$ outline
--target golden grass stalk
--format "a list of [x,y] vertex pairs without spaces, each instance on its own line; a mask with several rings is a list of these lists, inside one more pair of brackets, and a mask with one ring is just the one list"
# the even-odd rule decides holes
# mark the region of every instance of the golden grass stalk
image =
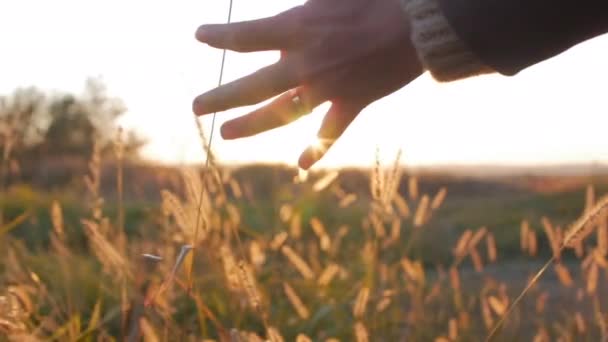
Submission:
[[335,171],[331,171],[326,174],[321,178],[314,183],[312,188],[314,192],[319,192],[324,190],[325,189],[335,181],[339,175],[339,172]]
[[431,203],[431,209],[436,210],[440,208],[444,201],[447,195],[447,188],[443,187],[437,192]]
[[599,249],[600,248],[597,248],[593,250],[592,254],[594,262],[599,266],[606,269],[608,268],[608,260],[606,260]]
[[118,209],[117,226],[119,232],[123,232],[125,222],[123,198],[123,187],[124,149],[124,142],[123,131],[122,127],[119,127],[116,136],[114,140],[114,152],[117,162],[117,179],[116,177],[117,185],[117,205]]
[[587,330],[586,327],[585,321],[581,313],[580,312],[576,312],[575,316],[575,321],[578,333],[581,334],[585,334],[586,330]]
[[402,151],[400,148],[396,156],[394,161],[393,166],[389,175],[384,177],[385,179],[384,186],[382,190],[382,195],[381,202],[383,207],[387,210],[393,210],[390,208],[390,204],[394,196],[397,194],[402,174],[401,162]]
[[400,194],[396,194],[393,198],[393,202],[398,210],[399,214],[402,218],[407,218],[409,217],[411,212],[409,206],[407,202]]
[[21,286],[17,285],[8,286],[8,294],[15,299],[11,301],[13,305],[11,309],[13,316],[23,315],[25,316],[29,315],[33,313],[34,307],[34,303],[31,298],[29,293],[30,289],[25,285]]
[[428,216],[429,203],[429,199],[428,195],[425,194],[421,199],[418,205],[416,212],[414,216],[414,227],[420,227],[426,223]]
[[310,219],[310,224],[316,236],[318,237],[321,249],[321,250],[325,251],[329,251],[331,247],[331,242],[330,238],[325,229],[323,224],[318,218],[314,217]]
[[370,213],[369,219],[372,226],[376,235],[376,237],[381,238],[385,237],[386,235],[386,231],[383,223],[379,216],[375,213]]
[[372,198],[377,201],[380,201],[382,197],[382,190],[384,187],[384,179],[383,175],[381,171],[381,165],[379,148],[377,147],[375,151],[375,162],[374,167],[371,171],[371,177],[370,183]]
[[554,267],[554,268],[559,280],[562,285],[568,288],[572,287],[573,283],[573,281],[569,271],[567,267],[561,263],[556,263]]
[[316,273],[320,272],[322,267],[321,264],[319,254],[319,249],[318,244],[317,244],[313,241],[309,241],[307,244],[307,253],[308,251],[307,258],[308,262],[311,267],[312,271]]
[[281,249],[282,252],[288,260],[299,272],[305,279],[314,279],[314,274],[312,270],[308,264],[290,247],[285,245]]
[[276,234],[270,242],[270,249],[276,251],[280,249],[288,238],[289,237],[287,233],[285,232],[281,232],[277,234]]
[[283,288],[286,295],[288,299],[296,311],[298,315],[301,319],[305,320],[309,318],[310,314],[309,310],[293,288],[286,282],[283,282]]
[[9,232],[14,229],[18,227],[28,219],[33,214],[33,210],[28,210],[10,221],[5,223],[6,224],[0,224],[0,237],[1,237]]
[[299,239],[300,238],[302,233],[301,224],[301,215],[298,211],[292,215],[289,230],[291,237],[295,239]]
[[491,329],[494,324],[494,320],[492,315],[490,306],[486,297],[484,295],[481,299],[480,304],[481,306],[482,318],[487,329]]
[[586,283],[586,289],[587,293],[591,295],[595,293],[597,289],[599,273],[599,268],[597,264],[596,263],[592,263],[589,270],[587,274]]
[[188,239],[189,240],[193,238],[193,234],[194,222],[191,221],[191,217],[182,203],[176,195],[167,190],[161,190],[162,202],[162,208],[164,213],[168,216],[172,216],[177,226]]
[[[52,247],[55,252],[63,257],[67,257],[70,253],[69,249],[66,245],[66,240],[64,228],[64,224],[62,210],[60,204],[55,199],[51,206],[51,219],[53,231],[50,237]],[[2,227],[0,227],[0,237],[2,234]]]
[[602,218],[605,218],[608,213],[608,196],[605,196],[598,200],[596,205],[590,209],[570,226],[570,227],[566,232],[564,237],[563,246],[573,248],[591,233],[596,226],[600,223]]
[[524,252],[528,251],[529,247],[528,245],[529,239],[529,232],[530,230],[528,221],[524,220],[521,222],[520,229],[520,246],[522,251]]
[[488,259],[491,262],[496,262],[497,256],[497,252],[496,241],[494,235],[490,233],[488,233],[486,237],[486,243]]
[[267,330],[267,336],[269,341],[272,342],[284,342],[284,339],[277,328],[273,327],[268,327]]
[[376,308],[376,312],[380,313],[386,310],[391,303],[392,301],[393,300],[389,297],[382,297],[382,299],[377,303]]
[[452,288],[455,292],[459,292],[461,288],[460,275],[457,267],[451,267],[449,271],[449,274],[450,284]]
[[456,341],[458,338],[458,323],[456,319],[454,318],[453,318],[449,320],[448,327],[448,335],[450,340],[452,341]]
[[478,243],[483,239],[487,232],[487,228],[486,227],[482,227],[476,231],[471,238],[468,244],[467,249],[471,250],[477,247]]
[[588,270],[591,265],[594,261],[595,258],[594,258],[593,254],[589,254],[582,260],[581,264],[581,268],[584,270]]
[[424,303],[429,303],[436,299],[441,295],[442,287],[440,282],[435,282],[428,292],[428,293],[424,299]]
[[564,231],[561,226],[557,226],[556,228],[555,226],[555,237],[558,243],[558,245],[560,245],[564,238]]
[[534,337],[532,341],[535,342],[547,342],[551,341],[550,337],[547,331],[544,327],[540,327],[538,332],[537,333]]
[[459,258],[463,258],[468,253],[468,249],[469,243],[473,235],[473,234],[472,230],[468,229],[460,236],[460,237],[453,252],[455,257]]
[[495,314],[499,316],[503,315],[506,311],[508,302],[507,304],[503,301],[494,296],[489,296],[488,299],[488,303],[490,307],[494,312]]
[[[252,269],[245,264],[244,260],[239,260],[238,265],[238,276],[241,287],[244,289],[250,306],[263,315],[261,299],[259,294],[257,288],[253,274]],[[265,316],[261,318],[265,320]]]
[[52,202],[51,207],[51,220],[53,229],[55,233],[59,238],[63,239],[64,237],[64,227],[63,216],[60,204],[56,200]]
[[241,218],[240,213],[238,209],[235,205],[231,203],[227,203],[225,206],[226,211],[228,215],[228,220],[235,226],[239,226],[241,222]]
[[396,241],[398,241],[400,237],[401,233],[401,221],[399,218],[395,218],[392,220],[391,227],[391,232],[390,236],[391,240]]
[[357,200],[357,196],[355,193],[352,193],[348,194],[340,200],[339,205],[340,208],[346,208],[352,204]]
[[472,248],[469,254],[470,254],[473,265],[476,272],[479,273],[483,272],[483,262],[480,254],[477,249],[478,248]]
[[334,183],[331,187],[330,189],[333,194],[339,199],[343,199],[347,195],[344,189],[338,184],[336,184]]
[[336,255],[340,250],[341,245],[344,238],[348,233],[349,231],[349,227],[345,225],[341,225],[335,234],[333,240],[332,246],[331,255]]
[[353,309],[353,314],[355,318],[361,318],[365,313],[367,306],[367,305],[369,299],[370,291],[369,287],[362,287],[359,292],[356,299]]
[[534,257],[537,253],[538,248],[537,237],[536,233],[533,229],[528,232],[528,243],[527,243],[529,254]]
[[143,317],[142,316],[139,320],[139,325],[143,339],[144,342],[156,342],[160,341],[160,340],[154,328],[151,323],[149,323],[147,319]]
[[412,201],[417,199],[419,195],[418,186],[418,180],[416,176],[410,176],[408,180],[408,189],[409,197]]
[[338,265],[334,263],[331,263],[325,268],[319,277],[317,281],[318,285],[323,286],[323,287],[328,285],[339,271],[340,270]]
[[240,199],[243,195],[241,188],[238,182],[234,179],[230,179],[229,183],[228,183],[235,198]]
[[296,184],[301,183],[306,183],[307,179],[308,181],[309,172],[305,170],[301,169],[298,169],[298,174],[294,180],[294,181]]
[[542,225],[550,245],[552,251],[555,258],[558,259],[560,256],[561,246],[561,241],[559,240],[554,228],[548,218],[543,216],[541,220]]
[[355,340],[358,342],[368,342],[369,340],[369,335],[367,330],[365,326],[362,322],[358,321],[360,322],[355,323],[354,328],[355,336]]
[[312,342],[312,340],[307,336],[303,334],[298,334],[296,338],[296,342]]
[[537,297],[535,305],[535,309],[537,314],[542,314],[544,311],[545,310],[547,301],[549,297],[549,295],[547,292],[543,292]]
[[250,257],[251,263],[257,267],[261,267],[265,262],[266,260],[266,256],[260,244],[256,241],[252,241],[250,244]]
[[604,214],[604,217],[599,218],[599,222],[597,234],[597,248],[599,252],[602,256],[606,256],[608,253],[608,216]]
[[98,223],[88,220],[83,220],[81,221],[84,226],[86,234],[90,241],[92,250],[99,260],[105,267],[106,271],[121,278],[123,278],[130,275],[130,269],[128,261],[117,251],[112,243],[106,239],[106,238],[100,231],[100,226]]
[[238,268],[236,259],[233,254],[231,250],[226,244],[220,246],[219,252],[223,267],[225,276],[227,283],[229,289],[233,291],[240,289],[241,282],[240,281]]
[[417,260],[418,261],[412,261],[404,257],[401,261],[401,265],[407,277],[413,281],[414,281],[421,285],[424,284],[425,280],[426,280],[424,268],[421,262]]
[[282,222],[289,222],[289,221],[294,213],[294,211],[293,207],[289,204],[284,204],[280,207],[279,212],[279,216]]

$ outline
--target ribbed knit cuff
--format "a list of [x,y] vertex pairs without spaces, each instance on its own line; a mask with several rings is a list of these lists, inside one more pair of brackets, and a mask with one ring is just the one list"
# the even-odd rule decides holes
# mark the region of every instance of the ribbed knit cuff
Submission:
[[437,0],[401,0],[404,9],[409,19],[411,27],[411,38],[423,65],[437,81],[447,82],[478,75],[495,72],[490,68],[485,66],[461,40],[450,26],[441,9]]

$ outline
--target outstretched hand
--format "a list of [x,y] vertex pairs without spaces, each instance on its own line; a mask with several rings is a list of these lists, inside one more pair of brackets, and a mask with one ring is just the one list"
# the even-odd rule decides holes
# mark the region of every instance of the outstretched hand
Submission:
[[193,110],[199,116],[238,107],[256,104],[280,94],[274,101],[250,113],[224,123],[220,132],[225,139],[235,139],[254,135],[289,123],[308,113],[324,102],[330,101],[332,105],[325,117],[318,133],[321,148],[309,146],[300,156],[299,167],[307,169],[320,159],[354,119],[366,106],[406,85],[419,76],[423,70],[409,37],[409,25],[398,0],[309,0],[306,4],[265,19],[229,24],[203,25],[196,32],[197,39],[213,47],[241,52],[277,50],[282,51],[280,61],[242,78],[214,89],[197,97],[193,104]]

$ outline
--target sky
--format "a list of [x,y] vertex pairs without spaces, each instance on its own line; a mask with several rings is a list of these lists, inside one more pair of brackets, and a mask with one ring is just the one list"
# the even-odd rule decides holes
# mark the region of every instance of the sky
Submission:
[[[216,86],[222,52],[197,42],[194,38],[195,29],[201,24],[225,22],[229,0],[136,1],[114,0],[3,0],[0,16],[0,94],[8,94],[18,87],[34,85],[47,90],[80,92],[87,77],[100,77],[108,87],[110,93],[123,99],[129,111],[121,120],[121,125],[138,132],[150,141],[143,152],[146,158],[173,163],[197,162],[204,157],[191,110],[192,98]],[[425,74],[406,87],[366,108],[320,163],[319,167],[371,165],[377,147],[382,157],[389,160],[402,148],[405,163],[412,165],[482,164],[527,165],[608,162],[608,104],[607,83],[608,36],[603,36],[584,43],[559,56],[529,68],[514,77],[489,75],[441,85]],[[329,108],[327,103],[290,126],[241,140],[225,141],[217,134],[212,146],[223,163],[274,162],[295,165],[300,153],[314,138],[324,112]],[[234,0],[233,21],[261,18],[274,14],[304,2],[290,0]],[[249,54],[228,53],[225,72],[225,81],[234,80],[277,60],[275,51]],[[246,113],[251,107],[237,109],[217,114],[218,126],[227,119]],[[210,118],[202,120],[209,133]]]

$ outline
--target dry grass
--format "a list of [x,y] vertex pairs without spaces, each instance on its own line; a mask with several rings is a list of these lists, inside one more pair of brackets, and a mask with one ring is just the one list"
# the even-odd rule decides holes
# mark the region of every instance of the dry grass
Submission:
[[[608,246],[608,196],[597,200],[593,186],[584,191],[585,209],[580,218],[565,229],[547,216],[537,222],[522,219],[518,241],[526,264],[532,264],[524,271],[506,271],[511,263],[500,250],[500,233],[489,227],[471,227],[458,236],[439,229],[435,222],[449,198],[446,187],[428,194],[415,175],[405,175],[406,194],[399,192],[403,176],[399,155],[387,170],[378,159],[371,173],[369,198],[344,190],[339,172],[296,177],[298,193],[282,194],[282,202],[272,203],[277,214],[272,226],[256,227],[242,206],[252,198],[249,190],[213,161],[209,170],[183,169],[181,187],[162,190],[161,210],[153,214],[158,226],[133,235],[126,234],[125,213],[121,210],[109,218],[99,189],[102,161],[97,153],[92,156],[86,177],[88,210],[76,228],[84,230],[89,249],[83,252],[69,238],[70,225],[60,201],[54,201],[48,210],[50,218],[49,250],[30,250],[8,234],[0,235],[3,273],[0,277],[0,337],[13,341],[37,340],[94,341],[128,340],[161,341],[186,340],[242,341],[461,341],[482,340],[492,335],[496,340],[598,340],[606,338],[605,294]],[[449,240],[453,245],[448,263],[422,261],[416,251],[424,238]],[[335,204],[331,216],[309,209],[305,196],[328,196]],[[355,207],[365,209],[360,224],[346,224],[340,217]],[[551,262],[542,267],[540,251],[551,251]],[[542,272],[552,264],[551,279],[543,282]],[[125,184],[119,162],[117,188]],[[123,206],[122,190],[116,201]]]

